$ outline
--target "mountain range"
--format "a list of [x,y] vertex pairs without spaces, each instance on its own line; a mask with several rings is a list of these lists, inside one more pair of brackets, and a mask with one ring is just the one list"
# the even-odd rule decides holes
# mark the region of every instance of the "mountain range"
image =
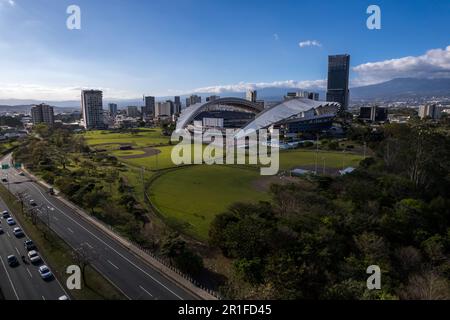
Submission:
[[[372,85],[356,87],[350,89],[350,99],[354,102],[367,101],[397,101],[411,99],[438,97],[450,97],[450,78],[429,79],[421,78],[397,78],[392,80]],[[19,99],[0,99],[0,112],[29,112],[31,105],[42,103],[42,101]],[[258,89],[258,99],[262,99],[268,101],[279,101],[288,92],[297,91],[302,90],[299,88],[268,87],[266,88]],[[55,112],[74,110],[80,110],[80,101],[48,101],[46,102],[56,107]],[[105,108],[108,103],[113,102],[118,104],[119,108],[123,108],[130,105],[134,105],[139,106],[143,104],[142,99],[115,100],[105,99],[104,104]],[[245,92],[237,92],[229,91],[216,94],[223,97],[228,96],[241,97],[245,97]],[[321,100],[325,100],[326,94],[323,88],[310,88],[306,91],[311,91],[318,92]],[[214,93],[195,93],[204,99]],[[166,97],[157,97],[157,101],[163,101],[174,98],[170,96]],[[189,95],[181,95],[182,102]]]

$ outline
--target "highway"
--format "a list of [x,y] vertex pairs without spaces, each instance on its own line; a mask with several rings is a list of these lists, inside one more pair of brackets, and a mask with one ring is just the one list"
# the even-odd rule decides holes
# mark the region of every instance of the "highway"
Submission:
[[[29,239],[26,235],[22,238],[16,238],[13,233],[13,227],[21,227],[17,222],[14,216],[10,213],[12,218],[16,221],[17,225],[12,226],[8,226],[5,219],[1,218],[0,226],[5,233],[0,234],[0,283],[5,299],[12,300],[56,300],[60,297],[67,294],[61,285],[55,277],[50,281],[44,281],[40,276],[38,269],[39,265],[45,264],[45,260],[38,264],[34,265],[30,263],[28,259],[26,264],[21,260],[21,256],[27,256],[27,252],[24,246],[24,241]],[[7,257],[14,254],[21,264],[15,267],[8,266]],[[4,202],[0,198],[0,211],[8,210]]]
[[[8,177],[8,183],[4,183],[14,194],[21,193],[27,201],[34,200],[38,206],[46,208],[45,219],[50,220],[50,227],[54,231],[72,247],[77,248],[81,247],[90,248],[96,257],[92,263],[95,268],[129,299],[136,300],[192,300],[198,298],[170,279],[162,275],[150,265],[135,255],[115,240],[82,218],[71,208],[55,197],[48,194],[46,190],[37,183],[24,176],[20,176],[17,170],[12,167],[1,171]],[[11,154],[2,159],[1,163],[11,163]]]

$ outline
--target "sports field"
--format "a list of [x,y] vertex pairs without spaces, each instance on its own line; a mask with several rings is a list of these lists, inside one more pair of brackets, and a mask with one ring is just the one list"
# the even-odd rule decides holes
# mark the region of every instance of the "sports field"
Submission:
[[169,137],[163,136],[159,128],[139,128],[138,132],[134,133],[126,132],[120,133],[111,131],[103,130],[99,130],[89,131],[84,133],[84,137],[89,146],[94,146],[105,145],[110,144],[117,145],[126,144],[130,144],[136,147],[144,147],[165,144],[169,143]]
[[255,180],[260,178],[259,171],[219,165],[214,166],[199,165],[168,172],[158,179],[152,184],[149,191],[151,200],[165,218],[188,234],[202,240],[207,240],[209,226],[215,215],[225,211],[230,204],[240,201],[245,202],[253,202],[261,200],[269,200],[268,194],[256,190],[252,184]]

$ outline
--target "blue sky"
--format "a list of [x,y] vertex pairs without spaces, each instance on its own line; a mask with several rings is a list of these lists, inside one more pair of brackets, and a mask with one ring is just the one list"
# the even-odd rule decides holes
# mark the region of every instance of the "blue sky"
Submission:
[[[363,0],[321,1],[279,0],[72,0],[0,0],[0,98],[30,98],[50,100],[78,99],[80,87],[104,88],[107,98],[134,98],[144,94],[169,95],[199,91],[222,92],[226,90],[244,90],[248,87],[280,86],[307,87],[323,86],[326,75],[328,54],[350,53],[352,66],[352,85],[374,83],[401,76],[416,76],[425,77],[450,76],[450,1],[424,0],[367,1]],[[367,30],[366,25],[366,9],[372,3],[381,7],[382,30]],[[76,3],[81,9],[81,30],[67,30],[66,25],[66,7]],[[300,42],[316,44],[300,46]]]

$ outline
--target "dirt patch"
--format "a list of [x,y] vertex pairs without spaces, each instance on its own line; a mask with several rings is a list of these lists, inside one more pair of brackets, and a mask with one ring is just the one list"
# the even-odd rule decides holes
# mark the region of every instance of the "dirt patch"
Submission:
[[125,159],[135,159],[144,158],[157,155],[158,154],[162,152],[160,150],[148,147],[149,148],[137,149],[132,149],[135,150],[140,150],[144,152],[144,154],[131,155],[123,156],[119,156],[120,158]]
[[252,187],[256,190],[262,192],[266,192],[270,191],[270,188],[271,184],[278,184],[283,185],[291,183],[295,183],[298,182],[298,179],[294,177],[278,176],[262,176],[252,182]]

